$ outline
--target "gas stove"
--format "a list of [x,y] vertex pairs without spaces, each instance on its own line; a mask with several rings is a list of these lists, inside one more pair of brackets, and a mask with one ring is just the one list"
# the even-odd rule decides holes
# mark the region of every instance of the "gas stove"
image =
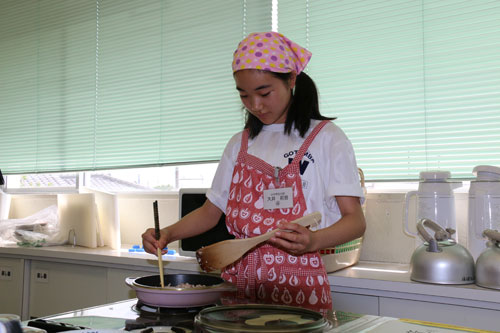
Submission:
[[[109,333],[116,331],[139,333],[180,333],[195,332],[194,323],[195,315],[205,308],[210,310],[225,307],[217,305],[205,307],[185,308],[156,308],[140,303],[137,298],[108,304],[82,309],[36,319],[22,324],[45,329],[48,333],[75,330],[80,330],[80,333]],[[330,319],[331,325],[327,332],[357,333],[362,332],[408,332],[413,331],[444,332],[448,333],[455,332],[470,332],[470,330],[448,325],[436,324],[425,322],[369,315],[363,315],[334,311]],[[37,321],[42,325],[28,325]]]
[[201,310],[208,307],[215,306],[215,304],[211,305],[197,307],[177,308],[167,308],[151,306],[143,303],[141,301],[137,301],[135,305],[131,307],[138,315],[138,317],[134,319],[128,319],[125,323],[125,330],[129,331],[151,327],[172,327],[179,330],[194,330],[194,318]]
[[[92,307],[51,316],[29,321],[28,326],[45,329],[49,333],[72,330],[79,330],[83,333],[111,333],[102,331],[117,330],[137,333],[172,332],[192,332],[196,331],[194,323],[196,315],[203,309],[211,311],[226,308],[231,311],[235,308],[239,316],[251,315],[252,311],[256,313],[267,305],[252,305],[245,305],[239,311],[237,305],[231,306],[211,305],[199,307],[177,308],[160,308],[144,304],[136,298],[100,306]],[[360,317],[360,315],[352,315],[348,320],[345,316],[341,318],[343,322],[351,321]],[[214,317],[221,318],[222,314],[216,313]],[[235,316],[232,312],[228,317]],[[335,325],[332,321],[330,328]],[[285,321],[277,320],[283,324]],[[295,309],[302,312],[300,308]],[[286,324],[291,325],[293,321]]]
[[92,330],[119,330],[144,333],[151,332],[192,332],[194,329],[194,318],[199,311],[204,308],[210,306],[187,308],[161,308],[148,305],[136,299],[130,299],[109,304],[72,311],[56,315],[41,318],[29,321],[26,325],[44,329],[49,333],[69,330],[68,328],[79,330],[91,329]]

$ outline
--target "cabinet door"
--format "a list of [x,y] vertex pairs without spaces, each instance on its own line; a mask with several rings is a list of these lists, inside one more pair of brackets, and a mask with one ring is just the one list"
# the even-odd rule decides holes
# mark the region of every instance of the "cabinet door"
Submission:
[[37,261],[32,261],[30,283],[29,314],[31,318],[49,315],[92,306],[100,305],[106,303],[106,282],[107,268],[77,264],[60,263]]
[[378,315],[379,310],[378,307],[378,297],[374,296],[370,296],[338,292],[332,292],[333,306],[334,310],[346,312],[358,313],[359,314]]
[[0,313],[8,313],[22,316],[23,285],[24,281],[24,259],[0,258],[0,302]]
[[380,316],[386,316],[419,320],[467,327],[477,329],[496,331],[499,329],[499,323],[500,311],[488,309],[463,306],[410,300],[380,297]]
[[112,302],[124,300],[132,298],[136,298],[135,291],[125,283],[126,278],[131,277],[139,277],[158,274],[158,272],[131,270],[126,269],[122,269],[108,268],[107,285],[107,302]]

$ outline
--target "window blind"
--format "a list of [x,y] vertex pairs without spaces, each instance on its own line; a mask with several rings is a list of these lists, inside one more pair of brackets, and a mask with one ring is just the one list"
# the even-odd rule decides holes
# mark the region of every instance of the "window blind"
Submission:
[[9,0],[0,2],[0,166],[5,173],[71,169],[81,164],[87,166],[92,159],[93,142],[89,139],[93,129],[93,115],[95,83],[95,2],[83,1],[21,1]]
[[5,174],[120,168],[218,160],[228,139],[243,126],[243,116],[231,73],[232,54],[238,42],[251,30],[271,30],[271,3],[267,1],[183,1],[151,0],[147,1],[125,0],[7,0],[0,3],[0,167]]
[[367,180],[391,180],[418,179],[419,170],[450,170],[454,178],[471,178],[473,166],[483,164],[500,165],[500,21],[500,1],[420,0],[398,1],[308,1],[278,0],[278,30],[293,40],[309,48],[313,55],[307,71],[319,87],[322,114],[339,117],[335,122],[344,130],[353,143],[359,167],[363,169]]
[[[228,138],[242,126],[243,120],[229,65],[236,43],[249,32],[271,30],[271,1],[212,1],[207,4],[188,1],[72,0],[3,0],[0,4],[0,165],[5,173],[20,173],[102,169],[217,160]],[[496,1],[303,1],[280,0],[278,4],[278,30],[311,50],[314,55],[307,70],[319,86],[323,114],[339,117],[337,121],[353,142],[359,165],[369,180],[416,179],[420,170],[441,169],[450,170],[455,178],[470,178],[472,168],[479,164],[500,165],[500,74],[498,52],[500,48],[500,4]]]

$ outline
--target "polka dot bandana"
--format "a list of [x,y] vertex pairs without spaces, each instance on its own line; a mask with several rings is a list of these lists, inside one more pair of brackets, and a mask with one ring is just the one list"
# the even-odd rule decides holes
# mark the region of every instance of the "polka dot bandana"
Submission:
[[238,47],[234,53],[232,66],[233,72],[245,69],[259,69],[282,73],[287,73],[295,70],[298,76],[306,66],[312,55],[309,51],[290,40],[280,33],[272,32],[258,32],[249,34],[246,38],[239,43]]

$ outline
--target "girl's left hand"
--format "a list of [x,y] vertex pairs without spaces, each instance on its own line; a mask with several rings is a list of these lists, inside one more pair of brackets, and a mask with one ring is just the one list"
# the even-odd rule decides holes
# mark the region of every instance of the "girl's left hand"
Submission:
[[294,255],[300,255],[309,252],[316,251],[313,247],[313,232],[307,228],[295,223],[287,222],[283,220],[278,223],[278,227],[281,231],[277,231],[275,235],[270,239],[270,242],[277,246]]

